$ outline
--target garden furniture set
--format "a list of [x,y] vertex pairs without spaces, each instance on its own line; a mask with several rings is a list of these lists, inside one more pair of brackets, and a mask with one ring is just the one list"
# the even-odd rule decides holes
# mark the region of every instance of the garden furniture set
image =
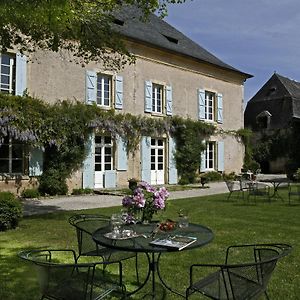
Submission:
[[[193,264],[190,268],[190,282],[188,288],[182,291],[176,290],[167,284],[161,273],[161,257],[166,253],[172,253],[199,248],[211,242],[214,236],[212,230],[199,224],[188,223],[185,227],[173,226],[170,231],[161,230],[157,222],[125,224],[121,226],[122,230],[116,236],[108,217],[100,215],[76,214],[69,219],[70,224],[75,227],[78,245],[78,254],[73,250],[66,249],[26,250],[19,253],[20,257],[32,263],[37,269],[42,299],[70,299],[75,300],[102,299],[109,295],[123,299],[144,291],[153,299],[158,299],[157,280],[163,288],[168,290],[177,295],[187,299],[193,294],[198,293],[213,299],[256,299],[259,295],[264,294],[268,297],[266,291],[269,280],[279,258],[283,257],[291,251],[291,246],[283,244],[264,244],[231,246],[227,249],[225,264]],[[135,259],[136,283],[137,287],[129,292],[123,279],[123,262]],[[148,271],[145,278],[140,282],[138,255],[146,255]],[[195,276],[195,268],[214,267],[215,271],[199,280],[199,276]],[[111,265],[117,266],[117,275],[109,273],[107,267]],[[150,292],[145,286],[151,281]],[[235,257],[232,253],[238,253],[240,257]],[[90,258],[86,261],[81,259],[84,257]],[[161,245],[161,240],[167,243]],[[173,238],[179,238],[179,242]]]
[[238,176],[236,180],[224,180],[228,188],[229,192],[227,199],[228,201],[233,193],[237,194],[238,198],[243,198],[243,200],[250,201],[252,197],[255,203],[258,196],[263,196],[269,203],[272,199],[277,198],[281,199],[283,202],[283,199],[278,191],[279,187],[284,185],[288,186],[289,190],[289,204],[290,202],[290,195],[300,195],[300,192],[291,189],[293,185],[287,178],[274,178],[258,180],[251,180],[247,177],[246,179],[244,176]]

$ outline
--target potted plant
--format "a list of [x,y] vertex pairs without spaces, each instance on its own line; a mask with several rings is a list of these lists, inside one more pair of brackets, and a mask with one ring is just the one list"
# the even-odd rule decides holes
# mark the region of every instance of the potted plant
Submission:
[[133,191],[135,190],[138,184],[138,180],[135,178],[130,178],[128,181],[128,185],[130,190]]

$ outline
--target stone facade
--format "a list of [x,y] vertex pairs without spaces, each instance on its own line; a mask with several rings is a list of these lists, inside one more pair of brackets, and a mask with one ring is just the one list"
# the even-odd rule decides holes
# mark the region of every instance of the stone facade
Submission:
[[[85,66],[72,62],[72,57],[67,53],[58,53],[37,51],[27,58],[27,93],[50,103],[54,103],[58,100],[76,100],[85,102],[87,97],[86,93],[87,87],[87,71],[111,76],[112,92],[112,107],[114,107],[117,75],[122,77],[122,109],[116,111],[119,113],[128,113],[158,118],[166,114],[165,109],[161,114],[145,112],[145,81],[164,88],[162,100],[166,105],[166,88],[171,87],[172,114],[199,121],[199,91],[207,91],[216,98],[222,96],[222,122],[218,122],[214,119],[209,121],[215,124],[219,129],[228,130],[237,130],[244,127],[243,113],[244,81],[251,76],[237,70],[220,66],[161,48],[151,46],[139,41],[127,40],[127,47],[136,57],[136,64],[128,65],[118,73],[104,70],[101,64],[91,63]],[[240,172],[243,162],[244,149],[242,144],[233,137],[228,135],[211,137],[210,142],[216,142],[213,157],[215,161],[212,169],[222,172]],[[145,181],[148,177],[143,176],[143,164],[145,159],[142,155],[142,145],[136,152],[134,156],[130,154],[127,158],[127,166],[125,170],[116,166],[120,152],[116,150],[116,142],[113,141],[113,162],[114,178],[111,186],[105,178],[101,188],[126,186],[129,178],[135,178]],[[170,166],[172,153],[172,142],[164,137],[151,137],[163,140],[162,150],[152,150],[159,156],[159,151],[163,151],[163,162],[162,181],[152,182],[159,184],[177,183],[178,178],[171,180]],[[87,187],[95,188],[91,182],[96,179],[94,174],[88,183],[85,183],[84,170],[80,170],[68,181],[70,192],[72,188]],[[90,162],[95,162],[95,148],[91,152]],[[217,113],[217,99],[214,99],[214,114]],[[218,165],[221,153],[223,162],[221,167]],[[223,148],[217,151],[217,145],[219,141]],[[96,167],[89,163],[90,170]],[[2,182],[0,182],[0,189],[4,188]]]

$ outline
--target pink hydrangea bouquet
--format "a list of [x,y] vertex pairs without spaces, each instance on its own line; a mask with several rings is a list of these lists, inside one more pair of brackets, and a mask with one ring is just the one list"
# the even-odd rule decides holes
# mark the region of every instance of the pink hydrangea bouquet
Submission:
[[152,219],[154,213],[157,213],[157,211],[165,209],[166,205],[166,201],[169,196],[169,193],[165,187],[161,187],[157,189],[146,182],[142,182],[137,185],[133,192],[133,195],[124,197],[122,201],[123,207],[127,209],[127,223],[136,222],[139,218],[143,222],[150,222]]

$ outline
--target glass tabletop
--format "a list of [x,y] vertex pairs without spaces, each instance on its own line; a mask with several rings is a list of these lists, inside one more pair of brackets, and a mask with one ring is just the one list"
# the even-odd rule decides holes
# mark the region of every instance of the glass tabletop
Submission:
[[93,233],[93,238],[95,242],[103,246],[126,251],[141,252],[158,252],[156,253],[171,251],[177,251],[179,249],[149,244],[155,239],[160,238],[166,238],[178,235],[191,237],[195,237],[196,241],[182,250],[197,248],[205,245],[212,241],[214,235],[211,229],[199,224],[190,223],[187,227],[182,228],[176,227],[175,229],[168,231],[164,231],[158,230],[154,236],[153,232],[157,229],[157,223],[151,223],[149,224],[132,224],[123,226],[123,230],[132,230],[134,234],[126,238],[115,239],[110,236],[111,228],[108,226],[100,228]]

